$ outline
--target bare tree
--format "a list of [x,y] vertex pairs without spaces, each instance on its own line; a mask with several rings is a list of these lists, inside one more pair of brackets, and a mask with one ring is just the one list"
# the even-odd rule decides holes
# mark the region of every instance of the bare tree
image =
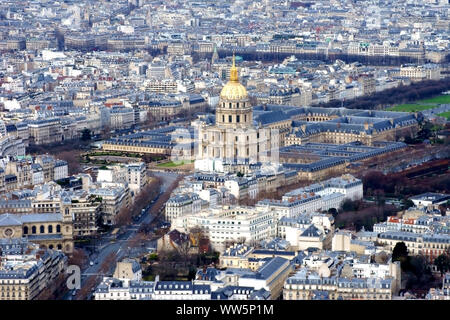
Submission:
[[117,215],[115,219],[115,222],[116,226],[120,226],[118,227],[125,226],[131,224],[132,220],[132,212],[129,207],[123,206]]
[[83,250],[81,249],[74,249],[70,256],[69,255],[68,263],[71,265],[76,265],[80,267],[82,267],[87,261],[87,256]]
[[66,161],[68,163],[69,173],[71,175],[80,173],[82,169],[81,168],[79,160],[80,160],[80,151],[76,150],[71,150],[69,151],[63,151],[56,154],[56,158]]
[[92,289],[97,285],[98,281],[98,276],[92,275],[86,280],[86,281],[82,288],[77,292],[76,296],[75,296],[77,300],[83,300],[87,299],[87,298],[91,292]]

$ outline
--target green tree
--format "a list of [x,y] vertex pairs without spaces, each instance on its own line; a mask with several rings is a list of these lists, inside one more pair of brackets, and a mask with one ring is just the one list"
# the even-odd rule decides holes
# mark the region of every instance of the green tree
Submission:
[[409,208],[414,206],[414,205],[413,201],[412,201],[408,199],[403,199],[402,204],[404,210],[405,208],[405,210]]
[[396,261],[400,261],[403,266],[407,262],[408,258],[408,251],[405,243],[403,242],[398,242],[395,246],[393,250],[392,257],[392,261],[394,262]]
[[446,254],[440,254],[434,261],[434,263],[439,271],[441,272],[441,276],[445,273],[449,271],[450,271],[450,257]]
[[82,133],[81,138],[82,141],[86,141],[91,140],[91,131],[89,129],[85,128],[86,129],[83,129],[81,133]]
[[360,205],[359,201],[354,201],[349,199],[345,199],[347,200],[344,200],[341,206],[341,210],[345,212],[353,211],[357,211],[359,209],[359,205]]
[[328,214],[330,214],[334,217],[336,217],[338,214],[338,212],[336,208],[331,208],[328,210]]

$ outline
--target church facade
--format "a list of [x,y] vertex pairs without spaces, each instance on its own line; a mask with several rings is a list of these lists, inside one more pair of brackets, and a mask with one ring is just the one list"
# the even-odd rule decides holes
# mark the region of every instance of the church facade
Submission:
[[278,129],[276,129],[255,125],[253,119],[253,110],[245,87],[239,82],[238,75],[238,71],[235,65],[235,60],[233,55],[233,62],[230,72],[230,77],[229,81],[223,88],[220,94],[219,104],[216,109],[215,124],[200,126],[198,133],[198,143],[196,161],[214,160],[218,160],[228,164],[250,164],[260,162],[277,161],[278,159],[276,151],[279,145]]

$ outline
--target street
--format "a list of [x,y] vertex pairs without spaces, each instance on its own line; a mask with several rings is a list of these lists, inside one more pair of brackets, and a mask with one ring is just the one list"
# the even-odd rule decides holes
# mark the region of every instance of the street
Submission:
[[[102,277],[111,275],[110,273],[104,274],[100,273],[101,266],[109,255],[116,253],[116,257],[115,261],[120,261],[124,256],[131,257],[130,251],[127,245],[127,242],[136,235],[140,225],[145,224],[149,224],[156,218],[148,213],[156,201],[178,177],[178,173],[156,172],[151,172],[155,176],[161,178],[161,192],[157,197],[154,202],[148,204],[145,211],[139,219],[132,224],[126,227],[124,231],[115,238],[110,232],[102,236],[96,245],[93,251],[89,256],[88,261],[88,266],[83,270],[82,268],[81,287],[85,285],[87,279],[93,275],[98,275]],[[144,253],[141,251],[148,251],[148,248],[156,248],[156,241],[151,241],[142,248],[136,248],[134,253]],[[72,290],[64,296],[64,300],[72,300]],[[111,265],[109,272],[112,272],[115,265]],[[95,264],[90,265],[91,260]]]

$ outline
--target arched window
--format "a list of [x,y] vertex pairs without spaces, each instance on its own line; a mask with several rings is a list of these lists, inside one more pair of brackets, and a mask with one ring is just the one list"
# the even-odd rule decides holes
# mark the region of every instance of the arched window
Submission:
[[239,102],[236,103],[236,108],[239,108]]
[[43,233],[45,233],[45,229],[43,225],[41,225],[40,227],[40,231],[41,235]]
[[50,244],[49,247],[49,249],[53,249],[54,248],[53,244]]
[[61,250],[62,249],[62,245],[60,244],[58,244],[57,247],[58,250]]
[[50,225],[48,227],[48,233],[53,233],[53,227],[54,226]]
[[36,226],[32,226],[32,234],[36,234]]
[[56,232],[59,233],[61,232],[61,227],[62,226],[58,225],[56,227]]
[[229,103],[229,108],[232,108],[232,103]]
[[24,235],[28,234],[29,231],[27,226],[26,225],[23,229],[23,233]]

